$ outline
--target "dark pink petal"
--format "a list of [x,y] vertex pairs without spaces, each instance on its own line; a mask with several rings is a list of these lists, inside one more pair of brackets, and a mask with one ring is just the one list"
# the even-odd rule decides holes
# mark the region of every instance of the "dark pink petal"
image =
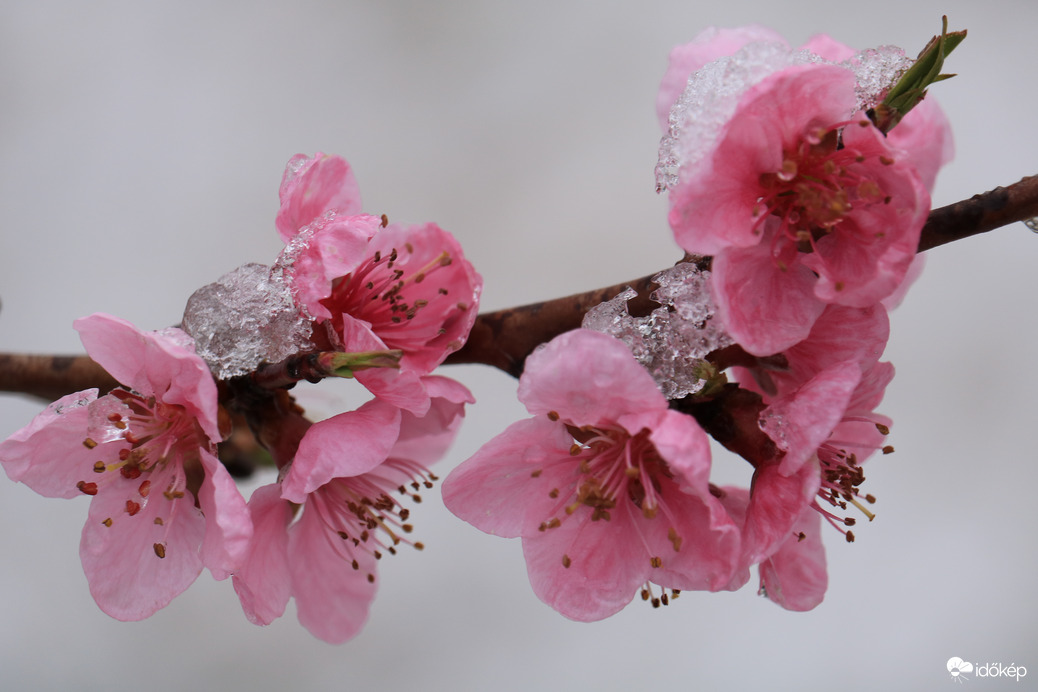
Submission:
[[208,437],[213,441],[221,439],[217,419],[218,402],[215,382],[207,364],[195,353],[192,339],[179,329],[171,329],[160,332],[141,331],[129,322],[107,314],[96,313],[74,321],[73,326],[79,333],[88,354],[117,380],[131,389],[145,396],[153,396],[163,403],[183,406],[189,415],[195,418]]
[[[370,605],[376,594],[376,560],[369,553],[359,550],[350,550],[351,542],[341,539],[322,520],[323,511],[319,505],[325,500],[319,491],[309,498],[300,518],[290,529],[288,551],[293,595],[295,599],[300,623],[316,637],[333,644],[343,643],[357,634],[366,622]],[[357,568],[353,568],[353,560],[357,560]]]
[[669,54],[669,64],[658,91],[656,108],[661,127],[664,132],[668,132],[669,114],[672,106],[685,89],[690,76],[708,63],[719,58],[732,55],[748,43],[759,41],[785,44],[784,39],[779,34],[768,28],[757,25],[748,25],[743,27],[727,28],[709,27],[698,34],[691,42],[674,47]]
[[[443,482],[442,495],[445,506],[458,517],[485,532],[504,537],[537,536],[541,525],[553,518],[565,516],[563,509],[570,500],[577,477],[576,467],[569,452],[574,441],[561,422],[553,422],[544,416],[516,422],[484,445],[470,458],[454,469]],[[559,490],[555,499],[550,495],[555,488]]]
[[828,583],[825,552],[821,536],[821,515],[809,506],[794,524],[792,533],[772,556],[760,564],[761,586],[769,599],[788,610],[797,611],[809,611],[822,602]]
[[806,338],[826,306],[815,297],[813,288],[816,278],[810,270],[799,263],[781,269],[775,265],[767,243],[755,247],[730,249],[713,258],[711,282],[712,294],[717,304],[719,314],[727,331],[747,352],[761,356],[774,354],[785,350]]
[[218,458],[203,449],[199,449],[199,457],[205,473],[198,495],[199,505],[206,519],[205,534],[201,547],[202,562],[217,580],[225,579],[241,565],[253,534],[253,526],[248,508],[233,479]]
[[302,504],[309,494],[335,478],[358,476],[376,467],[386,459],[399,433],[401,415],[399,409],[374,398],[354,411],[342,413],[315,424],[309,428],[299,446],[289,471],[282,484],[282,498]]
[[820,486],[820,473],[817,463],[806,463],[795,474],[787,476],[779,473],[778,464],[769,464],[756,469],[751,487],[751,499],[748,507],[743,533],[743,553],[746,564],[758,563],[772,555],[791,533],[794,525],[803,511],[813,500]]
[[[144,619],[163,607],[193,583],[203,566],[199,553],[205,530],[205,518],[195,506],[190,495],[176,499],[168,499],[159,490],[168,486],[175,473],[183,473],[180,469],[169,468],[134,480],[120,479],[119,483],[111,485],[93,499],[81,539],[80,555],[92,596],[103,611],[118,620],[131,621]],[[143,497],[136,491],[148,479],[156,490]],[[138,503],[139,509],[128,511],[128,502]]]
[[233,576],[233,585],[247,618],[254,624],[265,626],[282,615],[291,595],[288,549],[288,526],[292,518],[292,509],[290,503],[280,498],[280,488],[276,483],[257,488],[248,502],[248,507],[255,530],[241,567]]
[[577,426],[614,422],[626,414],[667,409],[667,403],[648,371],[636,361],[627,347],[614,337],[602,333],[579,329],[558,336],[529,356],[518,389],[518,397],[532,414],[537,415],[555,411],[565,421]]
[[779,465],[780,473],[787,476],[796,473],[831,435],[835,427],[843,418],[852,395],[861,379],[861,369],[856,361],[848,361],[828,368],[807,382],[797,390],[772,402],[761,414],[760,428],[786,453]]
[[345,160],[338,156],[329,156],[318,152],[313,158],[299,153],[289,161],[284,174],[279,193],[281,204],[276,221],[276,226],[283,240],[287,243],[299,230],[327,212],[349,215],[359,214],[362,210],[359,189],[351,168]]
[[649,555],[626,509],[631,505],[625,504],[610,521],[589,521],[590,513],[577,513],[563,521],[560,526],[537,535],[523,538],[523,551],[532,588],[541,600],[568,618],[584,622],[600,620],[616,613],[631,601],[639,587],[650,578],[652,569]]
[[80,482],[98,482],[93,467],[95,462],[115,455],[116,451],[103,449],[99,446],[92,449],[83,444],[87,437],[88,405],[97,399],[97,388],[68,395],[51,404],[28,424],[0,444],[0,463],[11,480],[24,483],[38,493],[47,497],[73,498],[84,494],[76,485]]

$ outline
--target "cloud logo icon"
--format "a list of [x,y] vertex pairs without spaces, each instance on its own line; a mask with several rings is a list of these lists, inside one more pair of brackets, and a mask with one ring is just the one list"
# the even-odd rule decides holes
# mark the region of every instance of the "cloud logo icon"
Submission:
[[952,657],[947,662],[947,669],[954,680],[959,678],[960,675],[973,672],[974,668],[973,664],[958,657]]

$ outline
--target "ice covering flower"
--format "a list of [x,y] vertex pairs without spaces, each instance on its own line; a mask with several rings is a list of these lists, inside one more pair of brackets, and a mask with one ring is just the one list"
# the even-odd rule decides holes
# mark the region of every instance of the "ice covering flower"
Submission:
[[437,478],[426,469],[449,447],[462,420],[464,404],[474,401],[466,388],[449,378],[429,376],[424,383],[431,396],[431,406],[422,418],[400,410],[376,398],[356,410],[318,422],[309,429],[282,481],[256,489],[248,505],[257,529],[243,567],[234,575],[234,586],[248,619],[256,624],[267,624],[283,614],[289,597],[295,597],[300,622],[314,635],[330,643],[343,643],[357,634],[365,623],[377,586],[376,563],[385,553],[394,554],[399,544],[408,543],[421,550],[423,544],[408,540],[410,511],[393,495],[399,493],[420,501],[419,490]]
[[[670,114],[670,130],[661,146],[660,185],[670,190],[670,222],[680,246],[691,253],[714,256],[713,283],[719,311],[730,334],[749,352],[760,355],[774,354],[804,339],[827,303],[865,308],[895,293],[909,270],[930,203],[928,191],[941,164],[950,157],[950,138],[938,108],[930,106],[908,113],[904,134],[885,137],[860,110],[875,102],[903,69],[897,53],[877,51],[848,55],[849,49],[825,37],[815,37],[799,52],[772,40],[748,42],[733,55],[698,68]],[[694,68],[714,51],[720,54],[739,44],[717,36],[701,45]],[[738,36],[740,42],[762,31],[758,29]],[[938,126],[928,134],[921,134],[926,123]]]
[[622,609],[642,586],[654,583],[665,589],[727,589],[739,558],[739,529],[709,488],[710,454],[707,437],[691,417],[672,410],[650,376],[619,340],[597,332],[578,330],[561,335],[528,357],[517,395],[534,417],[513,424],[454,470],[443,483],[443,499],[450,512],[486,532],[505,537],[521,537],[531,583],[536,596],[569,618],[582,621],[600,620]]
[[120,620],[141,620],[168,604],[194,581],[204,566],[222,580],[237,568],[253,531],[247,508],[230,475],[215,456],[215,442],[220,440],[216,387],[207,365],[195,354],[190,338],[178,329],[147,333],[112,315],[96,314],[74,322],[89,355],[125,386],[98,398],[96,389],[71,394],[52,404],[29,424],[0,445],[0,462],[9,476],[47,497],[93,496],[79,551],[90,589],[101,610]]
[[482,281],[451,234],[432,223],[411,226],[385,225],[384,219],[359,213],[359,198],[347,164],[341,158],[318,154],[312,159],[300,154],[290,161],[281,190],[282,205],[277,227],[289,242],[278,263],[290,277],[297,299],[319,323],[326,325],[333,347],[349,352],[397,349],[403,352],[398,370],[375,369],[356,374],[358,379],[378,396],[395,405],[422,415],[429,405],[429,397],[422,387],[422,379],[465,342],[477,315]]

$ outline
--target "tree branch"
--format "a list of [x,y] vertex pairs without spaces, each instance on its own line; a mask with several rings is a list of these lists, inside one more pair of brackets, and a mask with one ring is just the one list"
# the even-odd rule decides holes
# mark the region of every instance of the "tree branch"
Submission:
[[[464,347],[447,358],[446,364],[486,364],[517,377],[521,374],[526,357],[539,345],[562,333],[579,327],[584,315],[590,308],[614,297],[630,285],[639,295],[628,304],[633,315],[646,315],[656,305],[648,298],[653,289],[650,275],[632,281],[552,300],[480,314]],[[1000,187],[947,206],[932,210],[922,230],[918,248],[921,252],[1016,222],[1038,217],[1038,176],[1031,176],[1007,187]],[[72,392],[97,387],[104,393],[118,384],[102,368],[85,356],[0,354],[0,391],[23,393],[50,401]]]

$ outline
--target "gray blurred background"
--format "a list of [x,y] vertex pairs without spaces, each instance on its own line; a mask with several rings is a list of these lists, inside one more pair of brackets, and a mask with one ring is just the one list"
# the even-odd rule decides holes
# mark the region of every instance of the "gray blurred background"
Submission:
[[[102,310],[154,330],[177,322],[190,292],[245,262],[270,263],[281,246],[273,225],[283,164],[296,152],[340,153],[354,165],[367,211],[405,222],[435,221],[455,234],[486,281],[483,307],[490,310],[613,284],[663,268],[680,256],[666,224],[666,199],[655,194],[653,172],[659,135],[653,103],[669,49],[710,25],[762,23],[782,32],[794,46],[819,31],[858,48],[894,43],[914,54],[939,27],[941,14],[971,33],[947,66],[959,76],[932,89],[954,124],[958,156],[939,178],[933,201],[939,206],[1038,172],[1034,35],[1038,6],[1031,0],[876,0],[866,3],[754,1],[528,2],[11,2],[0,3],[0,216],[4,230],[0,267],[0,351],[82,352],[72,320]],[[365,632],[344,647],[326,646],[297,625],[293,608],[267,629],[246,622],[230,585],[204,574],[187,592],[146,622],[122,624],[103,614],[89,596],[76,551],[88,502],[50,500],[0,478],[0,688],[15,689],[366,689],[479,690],[690,689],[947,689],[949,657],[1032,668],[1015,689],[1038,688],[1034,487],[1038,487],[1035,362],[1038,237],[1017,224],[931,252],[928,268],[894,318],[887,356],[899,370],[880,411],[892,416],[895,454],[870,463],[867,490],[878,497],[878,517],[847,545],[834,530],[828,537],[830,585],[826,601],[811,613],[788,613],[756,595],[753,583],[735,594],[687,594],[658,612],[639,603],[596,625],[570,622],[539,602],[529,589],[519,543],[487,536],[451,517],[433,490],[413,515],[424,553],[405,552],[382,565],[382,587]],[[487,367],[449,368],[479,398],[441,474],[523,414],[512,379]],[[0,437],[26,425],[43,403],[0,396]],[[716,478],[748,482],[745,463],[718,453]],[[975,690],[1010,681],[973,679]]]

